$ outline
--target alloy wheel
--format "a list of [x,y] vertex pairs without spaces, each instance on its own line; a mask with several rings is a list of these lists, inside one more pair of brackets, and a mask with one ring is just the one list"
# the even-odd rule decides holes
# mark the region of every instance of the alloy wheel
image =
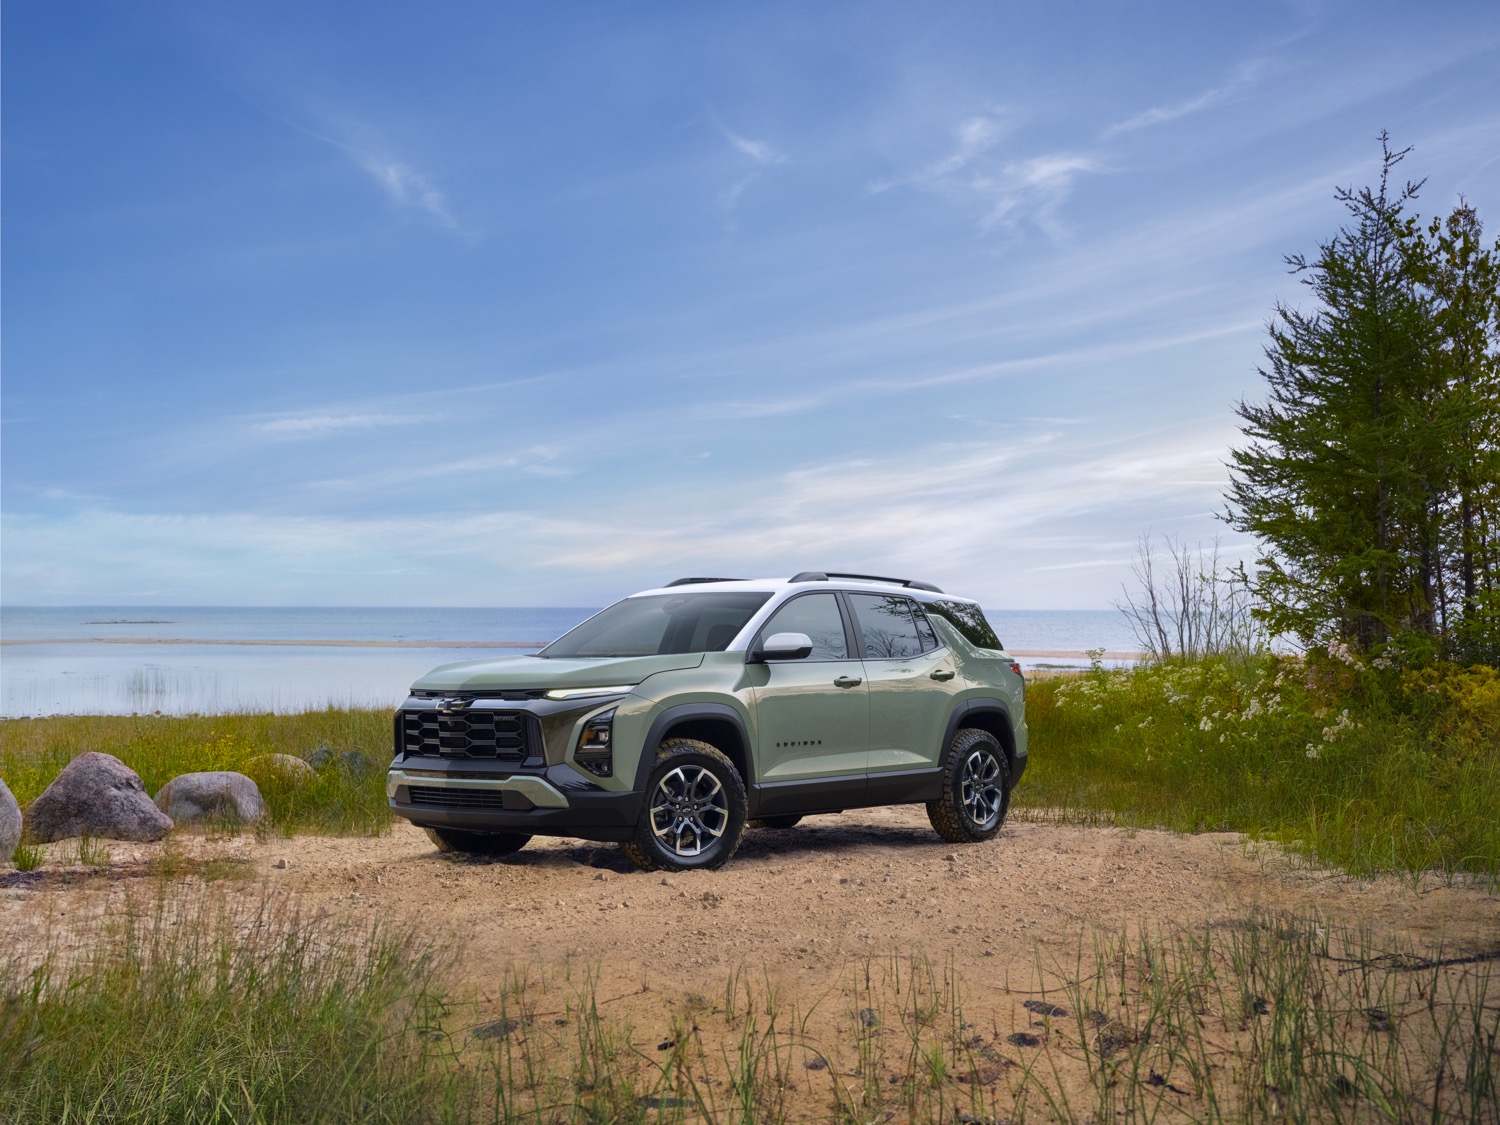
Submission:
[[679,857],[693,857],[701,855],[724,835],[730,821],[729,804],[723,785],[709,769],[695,765],[677,766],[660,779],[653,794],[650,810],[651,830],[663,848]]
[[1004,796],[1000,784],[1000,766],[993,754],[984,750],[976,750],[965,759],[960,781],[960,794],[963,805],[974,825],[981,830],[988,830],[998,821],[1004,802]]

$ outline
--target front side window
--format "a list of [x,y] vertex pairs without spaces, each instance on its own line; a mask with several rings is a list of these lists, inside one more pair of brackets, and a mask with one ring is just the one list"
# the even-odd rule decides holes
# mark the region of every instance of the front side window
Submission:
[[898,596],[863,594],[848,594],[849,599],[864,638],[865,658],[905,658],[921,654],[924,650],[915,618],[917,607],[910,599]]
[[762,629],[760,634],[762,638],[768,638],[776,633],[793,632],[805,634],[811,639],[813,648],[808,660],[841,660],[849,658],[843,623],[836,596],[830,593],[819,593],[796,597],[777,610]]
[[622,657],[724,651],[750,619],[770,597],[769,593],[686,593],[627,598],[599,612],[537,653],[545,658]]

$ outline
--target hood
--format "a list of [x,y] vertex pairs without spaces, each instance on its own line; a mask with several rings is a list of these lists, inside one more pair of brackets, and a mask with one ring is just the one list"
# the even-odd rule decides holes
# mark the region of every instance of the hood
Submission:
[[418,679],[412,686],[414,690],[480,690],[488,688],[522,689],[607,686],[638,683],[654,673],[699,667],[704,658],[703,652],[633,657],[551,659],[529,656],[466,661],[439,666]]

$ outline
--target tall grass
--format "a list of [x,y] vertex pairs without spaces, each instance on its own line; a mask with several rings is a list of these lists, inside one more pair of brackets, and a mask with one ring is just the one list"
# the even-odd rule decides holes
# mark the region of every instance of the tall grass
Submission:
[[240,907],[202,899],[191,905],[130,911],[81,954],[55,950],[39,959],[19,951],[0,967],[0,1120],[19,1122],[415,1122],[454,1118],[456,1105],[473,1102],[467,1079],[422,1037],[443,955],[411,933],[379,928],[359,933],[279,910],[265,901]]
[[[857,960],[841,985],[801,1003],[744,966],[730,970],[721,999],[644,987],[628,996],[601,996],[595,972],[561,985],[521,966],[465,995],[443,989],[449,954],[408,932],[379,928],[358,932],[267,904],[204,897],[130,911],[83,952],[16,950],[0,967],[0,1120],[22,1122],[528,1122],[540,1125],[705,1121],[773,1125],[783,1122],[1283,1122],[1431,1121],[1487,1125],[1500,1101],[1500,1003],[1489,954],[1450,955],[1395,946],[1306,917],[1252,915],[1194,930],[1094,931],[1068,963],[1045,965],[1013,992],[1002,978],[967,979],[918,953]],[[623,998],[637,1001],[624,1015],[611,1005]]]
[[1500,681],[1493,669],[1436,668],[1418,672],[1369,667],[1342,650],[1335,657],[1309,663],[1282,656],[1161,664],[1039,681],[1029,687],[1027,715],[1033,752],[1015,806],[1072,821],[1163,827],[1183,831],[1236,830],[1271,839],[1354,873],[1474,873],[1500,881]]
[[[337,834],[380,834],[392,822],[384,789],[384,769],[391,756],[391,719],[389,711],[331,709],[286,715],[245,713],[209,716],[79,716],[0,720],[0,774],[22,805],[36,798],[76,754],[92,750],[113,754],[138,773],[151,794],[179,774],[209,770],[235,770],[253,775],[267,801],[270,828],[284,832],[323,832]],[[333,751],[335,762],[303,782],[256,764],[257,757],[279,752],[306,759],[321,745]],[[361,756],[355,768],[347,768],[340,756],[351,750]]]

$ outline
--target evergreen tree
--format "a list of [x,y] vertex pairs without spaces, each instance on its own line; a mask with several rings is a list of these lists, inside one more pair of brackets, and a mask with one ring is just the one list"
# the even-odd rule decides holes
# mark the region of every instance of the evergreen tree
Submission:
[[1435,586],[1433,460],[1442,456],[1429,415],[1438,396],[1428,356],[1435,348],[1436,325],[1405,264],[1401,241],[1404,208],[1418,193],[1420,182],[1393,188],[1391,174],[1409,150],[1392,152],[1383,134],[1379,187],[1337,191],[1351,218],[1311,261],[1297,254],[1285,259],[1314,294],[1320,308],[1309,315],[1279,303],[1271,322],[1262,373],[1270,390],[1269,402],[1237,407],[1249,445],[1232,451],[1229,523],[1260,538],[1262,548],[1252,582],[1266,623],[1274,632],[1295,634],[1309,643],[1335,636],[1367,648],[1406,628],[1432,629]]

